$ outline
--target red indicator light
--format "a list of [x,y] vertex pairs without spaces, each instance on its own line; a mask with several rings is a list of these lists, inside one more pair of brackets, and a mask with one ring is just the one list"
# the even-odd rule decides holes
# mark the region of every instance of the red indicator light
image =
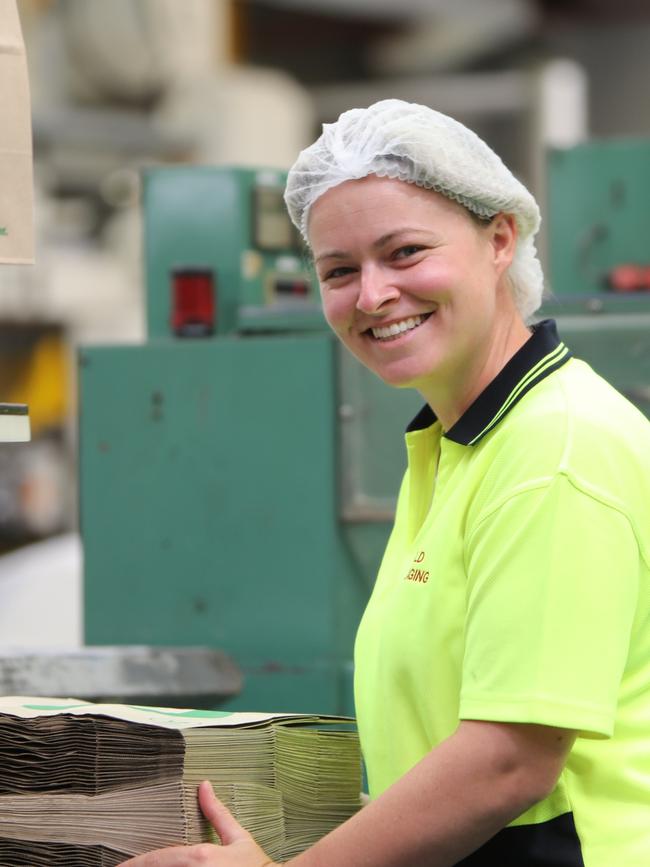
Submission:
[[286,279],[276,281],[275,287],[277,296],[288,297],[293,296],[304,297],[309,294],[309,286],[307,282],[303,280],[296,280]]
[[641,292],[650,290],[650,266],[645,265],[627,264],[622,264],[612,269],[608,275],[608,283],[611,290],[616,293],[622,293]]
[[213,273],[206,269],[188,269],[177,269],[172,274],[172,301],[171,324],[173,332],[178,336],[185,337],[201,337],[208,336],[214,333],[215,320],[215,291]]

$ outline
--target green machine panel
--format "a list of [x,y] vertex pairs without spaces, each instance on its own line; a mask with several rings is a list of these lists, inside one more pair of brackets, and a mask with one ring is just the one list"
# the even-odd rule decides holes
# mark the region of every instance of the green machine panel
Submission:
[[145,233],[148,335],[152,339],[172,336],[172,292],[175,274],[202,272],[210,277],[215,297],[214,335],[218,336],[243,331],[323,329],[324,321],[319,309],[318,294],[302,243],[286,212],[283,199],[286,173],[267,169],[224,168],[205,166],[181,166],[152,169],[143,173],[143,201],[145,217]]
[[213,645],[231,654],[244,671],[247,686],[235,707],[342,712],[350,710],[349,682],[353,636],[367,593],[367,581],[360,579],[339,533],[336,474],[334,344],[329,335],[297,335],[290,337],[224,338],[213,341],[162,342],[144,346],[87,348],[80,356],[81,420],[81,511],[85,558],[85,603],[86,639],[90,644]]
[[557,319],[561,335],[576,356],[584,359],[650,417],[650,140],[601,140],[588,142],[568,149],[550,151],[548,159],[548,179],[550,279],[552,296],[544,305],[544,314]]
[[[548,160],[548,180],[550,275],[551,287],[555,295],[600,293],[613,290],[627,291],[650,291],[650,201],[650,140],[622,140],[618,141],[593,141],[568,149],[551,151]],[[628,268],[627,280],[620,267]]]

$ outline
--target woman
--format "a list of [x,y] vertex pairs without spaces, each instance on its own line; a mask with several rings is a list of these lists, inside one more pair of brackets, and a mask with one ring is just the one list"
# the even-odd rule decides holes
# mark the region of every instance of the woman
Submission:
[[[533,242],[540,216],[534,199],[484,143],[460,124],[424,107],[390,100],[346,113],[300,156],[289,176],[286,197],[291,216],[312,247],[326,318],[341,341],[370,369],[391,385],[418,389],[427,403],[407,431],[408,467],[399,497],[395,525],[356,643],[355,698],[372,800],[360,813],[290,863],[294,867],[422,867],[465,865],[533,867],[648,867],[650,857],[650,425],[639,412],[566,349],[550,321],[529,328],[526,322],[541,302],[542,277]],[[133,867],[208,864],[218,867],[259,867],[272,863],[202,784],[199,801],[226,845],[164,850],[126,862]]]

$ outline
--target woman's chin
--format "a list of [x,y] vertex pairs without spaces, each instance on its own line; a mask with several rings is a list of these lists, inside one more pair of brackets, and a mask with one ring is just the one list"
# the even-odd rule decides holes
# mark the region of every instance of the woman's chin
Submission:
[[420,390],[424,381],[430,379],[431,373],[426,375],[421,371],[414,371],[397,367],[393,369],[374,370],[375,372],[383,382],[392,387],[404,389],[415,389]]

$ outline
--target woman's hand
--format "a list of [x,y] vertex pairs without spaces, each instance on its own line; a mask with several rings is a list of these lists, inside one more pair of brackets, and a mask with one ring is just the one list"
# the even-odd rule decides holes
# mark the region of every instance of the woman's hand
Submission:
[[199,801],[203,814],[214,828],[222,842],[222,846],[206,843],[190,846],[181,846],[162,849],[135,857],[122,863],[119,867],[196,867],[261,867],[274,867],[275,864],[256,843],[250,834],[240,826],[226,807],[217,799],[209,782],[205,781],[199,785]]

